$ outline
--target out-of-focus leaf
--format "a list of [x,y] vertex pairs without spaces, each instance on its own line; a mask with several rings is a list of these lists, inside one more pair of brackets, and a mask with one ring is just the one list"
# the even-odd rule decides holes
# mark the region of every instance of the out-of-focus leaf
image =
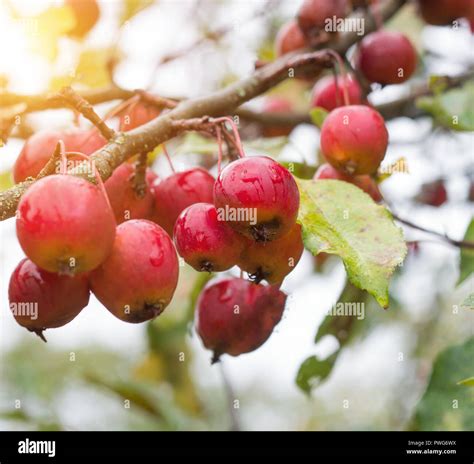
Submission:
[[[355,324],[359,322],[355,311],[353,315],[338,315],[331,312],[326,315],[319,327],[315,339],[315,344],[328,335],[334,336],[337,340],[339,344],[338,350],[326,359],[321,360],[316,356],[312,356],[306,359],[300,367],[296,379],[296,383],[304,392],[309,393],[314,388],[322,383],[330,374],[344,345],[349,341],[354,332]],[[365,305],[367,293],[351,284],[347,282],[338,300],[338,304],[351,305]]]
[[474,310],[474,293],[472,293],[466,298],[465,299],[461,304],[462,307],[467,309]]
[[[460,257],[460,275],[458,281],[458,285],[468,278],[474,271],[474,250],[466,248],[461,248]],[[464,240],[474,242],[474,218],[468,226],[464,236]]]
[[323,180],[316,182],[297,179],[300,192],[300,207],[298,221],[302,226],[304,244],[314,255],[323,252],[339,255],[343,261],[350,281],[356,286],[369,292],[383,308],[387,308],[389,303],[388,290],[389,280],[396,267],[402,263],[407,251],[402,232],[394,223],[390,213],[382,206],[376,204],[366,193],[349,183],[335,180]]
[[440,353],[434,362],[433,369],[427,389],[416,408],[414,425],[416,429],[425,431],[440,430],[446,431],[463,430],[474,430],[474,395],[472,390],[464,385],[459,383],[459,379],[466,379],[472,377],[472,362],[474,358],[474,336],[462,344],[450,347]]
[[324,380],[331,372],[337,357],[338,351],[326,359],[322,360],[315,356],[308,357],[301,365],[297,374],[296,381],[297,385],[306,393],[310,393],[312,389]]
[[313,123],[319,128],[321,128],[328,114],[329,114],[328,111],[321,107],[315,107],[310,110],[310,116]]
[[416,103],[418,107],[432,115],[437,124],[455,131],[474,131],[474,82],[469,82],[459,89],[453,89],[443,93],[429,97],[422,97],[417,99]]
[[44,11],[35,17],[25,20],[25,31],[29,40],[30,48],[36,53],[38,53],[52,61],[56,58],[58,51],[58,41],[61,36],[73,29],[76,23],[75,17],[71,8],[67,6],[62,6],[58,7],[52,7]]
[[0,172],[0,191],[4,191],[13,186],[13,184],[12,175],[10,171],[2,171],[4,172]]
[[[324,337],[327,335],[331,335],[335,337],[341,346],[345,344],[350,337],[352,327],[358,320],[356,316],[348,315],[334,315],[330,313],[324,319],[319,327],[315,337],[315,343],[319,342]],[[360,289],[349,283],[347,283],[337,303],[350,304],[364,304],[365,296],[366,294]]]
[[280,163],[285,167],[295,176],[301,179],[311,179],[314,175],[318,167],[303,163],[290,161],[290,162],[281,161]]
[[93,49],[85,50],[80,56],[76,71],[75,82],[78,82],[92,88],[97,88],[104,87],[110,84],[110,72],[109,68],[110,60],[114,58],[115,49],[107,48],[99,48],[97,49]]
[[409,174],[409,169],[407,161],[405,157],[400,157],[394,162],[389,165],[383,166],[380,168],[377,174],[377,182],[381,183],[382,182],[390,177],[396,173],[400,173]]
[[462,380],[458,382],[458,385],[461,385],[473,387],[474,385],[474,376],[467,378]]
[[122,25],[131,19],[137,14],[143,10],[154,4],[154,0],[123,0],[123,10],[120,19],[120,25]]
[[161,409],[155,398],[152,398],[144,387],[137,383],[125,381],[111,381],[95,374],[85,374],[85,379],[90,383],[108,390],[121,397],[125,401],[126,399],[143,410],[151,414],[157,418],[162,419],[163,417]]
[[258,59],[264,62],[268,62],[272,61],[276,58],[274,42],[272,41],[265,41],[259,48],[257,52]]

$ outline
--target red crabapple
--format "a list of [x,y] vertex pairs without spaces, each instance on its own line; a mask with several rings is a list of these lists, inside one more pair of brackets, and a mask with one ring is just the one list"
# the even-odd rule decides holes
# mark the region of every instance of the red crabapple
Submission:
[[325,163],[319,167],[313,178],[315,180],[331,179],[344,181],[352,184],[358,187],[370,196],[376,202],[382,201],[382,197],[377,184],[369,175],[365,175],[351,176],[339,171],[329,164]]
[[297,23],[295,20],[291,20],[283,25],[280,29],[276,37],[275,42],[275,46],[276,56],[279,57],[288,53],[296,51],[304,48],[308,46],[307,41]]
[[143,195],[136,191],[134,184],[135,167],[132,163],[125,162],[117,168],[109,179],[104,184],[118,225],[128,219],[151,219],[154,211],[154,196],[151,187],[156,176],[147,168],[145,183],[146,189]]
[[146,123],[154,119],[159,116],[161,112],[156,106],[145,103],[139,102],[125,109],[120,116],[120,131],[129,131]]
[[371,82],[376,82],[384,85],[393,84],[399,84],[409,79],[416,69],[417,63],[417,53],[414,47],[408,38],[403,34],[392,31],[380,30],[367,35],[360,43],[356,58],[356,65],[365,77]]
[[350,175],[371,174],[375,173],[385,155],[388,143],[388,134],[383,117],[375,110],[365,105],[353,105],[337,108],[330,113],[325,120],[321,129],[321,149],[325,158],[333,167]]
[[198,271],[217,272],[224,271],[236,265],[244,245],[244,238],[227,225],[223,218],[219,218],[219,214],[214,205],[207,203],[195,203],[184,210],[177,219],[174,229],[174,239],[178,253],[185,261]]
[[219,357],[224,353],[234,356],[253,351],[260,347],[270,336],[274,328],[281,319],[286,301],[286,295],[275,287],[259,285],[237,278],[228,278],[211,282],[204,288],[196,304],[196,330],[206,348],[213,351],[213,362],[218,361]]
[[100,265],[110,253],[114,242],[116,223],[112,210],[103,192],[99,187],[84,179],[68,175],[51,175],[36,181],[23,195],[18,206],[16,223],[17,235],[21,246],[27,257],[44,270],[65,274],[76,274],[89,271]]
[[437,25],[439,26],[452,24],[457,19],[463,17],[470,17],[474,12],[474,3],[470,0],[418,0],[419,10],[422,17],[425,22],[432,25]]
[[30,260],[26,258],[20,262],[11,275],[8,289],[10,308],[18,324],[37,334],[44,339],[42,332],[46,329],[60,327],[72,321],[89,302],[89,288],[87,275],[83,274],[73,277],[60,275],[43,270],[37,266]]
[[347,84],[348,95],[350,104],[364,104],[361,89],[356,79],[349,75],[344,82],[343,77],[338,76],[337,85],[334,76],[327,76],[317,81],[312,90],[311,107],[321,107],[329,111],[344,105],[344,101],[343,94],[345,85]]
[[324,30],[327,23],[326,21],[332,21],[333,17],[340,18],[345,18],[348,7],[348,4],[347,0],[304,0],[298,12],[297,17],[298,24],[306,38],[316,36],[319,31]]
[[[294,110],[292,103],[288,99],[281,97],[268,97],[265,101],[263,108],[264,112],[272,114],[273,113],[290,113]],[[280,125],[276,126],[272,126],[264,127],[262,132],[265,137],[275,137],[288,136],[291,132],[294,126],[287,126]]]
[[295,180],[288,170],[272,159],[266,156],[257,156],[253,157],[243,157],[229,164],[223,169],[215,183],[214,190],[214,203],[216,207],[234,214],[235,220],[229,221],[229,225],[238,232],[257,241],[267,241],[276,239],[286,234],[295,224],[299,206],[299,192]]
[[83,38],[92,29],[99,19],[100,14],[100,10],[96,0],[65,0],[65,4],[71,7],[73,11],[76,22],[75,26],[69,33],[72,37]]
[[159,179],[153,183],[153,188],[155,199],[155,212],[154,221],[166,230],[171,237],[175,222],[181,212],[187,207],[195,203],[201,202],[212,203],[213,197],[214,177],[205,170],[201,168],[195,168],[180,172],[175,173],[164,179]]
[[132,220],[121,223],[117,228],[115,241],[111,252],[105,262],[90,274],[90,283],[93,293],[104,306],[114,315],[125,322],[138,323],[153,319],[163,312],[170,302],[172,298],[178,282],[178,260],[175,248],[168,234],[159,225],[147,220]]
[[79,152],[87,155],[91,154],[105,145],[106,141],[95,129],[89,130],[79,130],[69,131],[51,130],[45,129],[36,133],[28,138],[15,162],[13,169],[13,176],[16,184],[25,180],[29,177],[36,177],[52,156],[59,140],[63,140],[66,151],[75,152]]
[[292,271],[299,261],[304,250],[304,247],[301,234],[301,225],[295,224],[291,230],[284,236],[274,241],[261,243],[252,240],[248,240],[247,246],[244,247],[239,259],[238,264],[241,269],[249,274],[254,281],[258,284],[261,280],[265,280],[271,284],[281,284],[284,278]]

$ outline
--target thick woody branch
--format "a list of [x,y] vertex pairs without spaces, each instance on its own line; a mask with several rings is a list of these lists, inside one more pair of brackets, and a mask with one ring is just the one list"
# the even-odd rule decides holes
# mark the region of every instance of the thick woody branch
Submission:
[[[176,136],[179,132],[174,123],[178,120],[200,118],[204,116],[215,117],[232,114],[240,105],[262,94],[287,78],[289,69],[318,72],[321,67],[329,66],[331,61],[326,52],[320,51],[283,57],[257,70],[249,77],[207,96],[181,102],[177,107],[144,125],[125,133],[119,133],[104,147],[96,152],[90,157],[102,179],[106,180],[120,164],[133,155],[151,150],[160,144]],[[0,221],[14,216],[20,197],[31,183],[23,182],[0,194]],[[325,45],[342,54],[361,38],[356,32],[347,32],[336,37],[333,42]],[[388,0],[381,5],[383,17],[387,19],[391,16],[404,4],[406,0]],[[79,166],[68,173],[76,176],[88,178],[88,171]],[[114,88],[111,96],[118,98],[129,98],[136,94],[132,91],[125,94]],[[366,33],[375,28],[375,24],[370,17],[365,17]],[[30,108],[40,106],[40,101],[30,97],[27,102]],[[89,100],[85,95],[80,94],[91,103],[104,102],[103,95]]]

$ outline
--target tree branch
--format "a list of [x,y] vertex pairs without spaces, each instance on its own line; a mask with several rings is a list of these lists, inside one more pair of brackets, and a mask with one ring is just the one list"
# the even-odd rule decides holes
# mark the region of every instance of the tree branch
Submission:
[[444,234],[428,229],[427,229],[408,220],[401,218],[397,215],[392,212],[391,213],[395,220],[413,229],[435,236],[452,245],[461,248],[474,249],[474,242],[461,240],[456,240],[451,238]]
[[[414,118],[425,114],[421,109],[416,107],[415,100],[420,97],[433,95],[433,92],[428,83],[425,83],[415,86],[407,95],[395,100],[374,107],[383,115],[384,119],[388,120],[403,116]],[[302,113],[287,112],[275,113],[254,111],[246,108],[241,108],[235,113],[244,120],[250,122],[255,122],[263,126],[273,126],[294,127],[302,123],[311,124],[311,118],[307,112]],[[474,78],[474,69],[470,69],[456,76],[443,76],[442,78],[446,84],[446,89],[450,89],[458,87],[470,79]]]
[[[230,114],[243,103],[265,92],[287,78],[289,69],[311,71],[316,71],[322,66],[328,66],[332,63],[329,55],[323,51],[309,53],[286,55],[254,72],[251,76],[207,96],[181,102],[177,107],[144,125],[125,133],[119,133],[105,146],[90,156],[90,157],[102,179],[106,180],[119,165],[135,154],[150,151],[155,147],[175,136],[179,133],[173,121],[197,118],[204,116],[216,117]],[[0,193],[0,221],[14,216],[19,201],[24,191],[30,186],[32,182],[26,181]],[[333,43],[325,44],[342,54],[362,37],[355,32],[348,32],[335,37]],[[404,4],[406,0],[387,0],[380,6],[384,19],[389,18]],[[129,98],[136,93],[125,91],[114,87],[109,90],[109,98]],[[29,109],[44,107],[45,103],[44,98],[39,100],[31,97],[26,100]],[[105,102],[103,94],[95,95],[91,93],[87,96],[80,94],[91,103]],[[88,179],[88,171],[79,166],[67,173]],[[366,33],[375,29],[375,22],[369,17],[365,17]],[[10,95],[10,103],[15,102]],[[353,16],[360,16],[359,12]],[[25,101],[21,99],[15,101]]]

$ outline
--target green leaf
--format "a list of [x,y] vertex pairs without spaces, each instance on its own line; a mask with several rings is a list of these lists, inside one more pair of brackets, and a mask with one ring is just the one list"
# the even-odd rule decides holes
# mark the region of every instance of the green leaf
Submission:
[[474,354],[474,336],[463,344],[451,347],[441,352],[436,359],[427,389],[417,406],[415,414],[415,427],[420,430],[428,431],[437,430],[451,431],[456,430],[474,430],[474,395],[472,390],[459,382],[459,379],[469,379],[472,374]]
[[[460,274],[458,282],[458,285],[468,278],[474,271],[474,250],[466,248],[461,248],[460,257]],[[464,241],[470,241],[474,242],[474,218],[468,226],[468,227],[464,236]]]
[[328,111],[321,107],[316,107],[312,109],[311,108],[310,115],[311,119],[314,124],[319,128],[321,128],[324,121],[329,113],[328,112]]
[[317,167],[305,163],[290,161],[281,161],[280,164],[287,168],[290,173],[297,177],[301,179],[311,179],[314,175],[316,171]]
[[472,294],[471,294],[467,297],[465,299],[461,304],[461,307],[472,310],[474,310],[474,293]]
[[13,186],[13,182],[12,175],[10,171],[3,171],[1,172],[0,173],[0,192],[6,190],[11,187]]
[[458,382],[458,385],[470,386],[474,386],[474,376],[467,378]]
[[306,393],[310,393],[313,388],[327,378],[331,371],[337,358],[338,351],[326,359],[321,360],[316,356],[312,356],[306,359],[301,365],[297,374],[296,381],[297,385]]
[[323,252],[339,255],[343,261],[350,281],[356,286],[371,293],[380,305],[385,308],[389,305],[388,289],[389,280],[396,267],[402,263],[407,251],[402,232],[394,223],[391,215],[386,208],[377,204],[363,191],[349,183],[335,180],[321,180],[317,182],[306,180],[296,179],[300,190],[300,207],[298,221],[302,226],[304,244],[314,255]]
[[451,90],[445,93],[438,94],[431,97],[422,97],[415,100],[418,107],[432,115],[437,124],[455,131],[474,131],[474,82],[468,82],[461,88]]

